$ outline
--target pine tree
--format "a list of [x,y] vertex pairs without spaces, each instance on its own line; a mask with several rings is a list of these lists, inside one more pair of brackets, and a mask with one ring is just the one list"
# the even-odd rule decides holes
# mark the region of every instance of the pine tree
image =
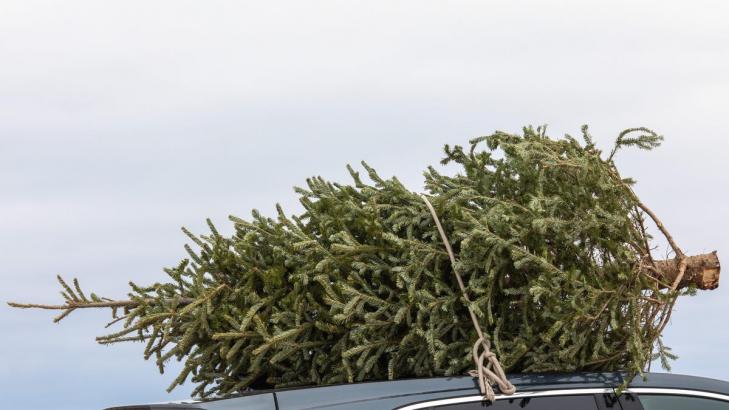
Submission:
[[[429,166],[424,174],[427,194],[442,222],[458,261],[452,266],[423,199],[395,178],[385,179],[363,161],[366,178],[350,166],[351,186],[311,177],[297,192],[305,212],[288,216],[279,206],[277,217],[267,217],[254,210],[249,220],[231,216],[236,232],[230,237],[222,236],[208,220],[210,232],[199,237],[183,229],[196,248],[185,246],[189,256],[167,270],[168,281],[144,286],[133,283],[126,301],[85,294],[75,279],[70,286],[59,276],[65,303],[57,306],[10,303],[14,307],[62,309],[56,321],[81,308],[109,308],[120,330],[97,338],[98,343],[143,342],[145,359],[153,358],[162,372],[169,359],[184,361],[184,368],[170,386],[170,390],[190,378],[196,384],[195,395],[225,394],[263,385],[288,386],[462,374],[472,367],[471,348],[476,336],[465,301],[452,275],[455,268],[464,279],[473,309],[503,366],[509,372],[595,371],[622,370],[639,374],[653,358],[674,358],[660,338],[678,296],[718,286],[719,266],[716,253],[687,257],[654,213],[632,191],[634,180],[620,176],[613,160],[618,151],[627,147],[653,150],[663,138],[645,127],[623,131],[607,157],[596,147],[585,126],[581,142],[569,136],[551,140],[543,127],[526,127],[521,136],[500,132],[470,141],[469,147],[445,146],[443,164],[456,164],[460,171],[451,177]],[[650,253],[654,242],[645,226],[654,222],[676,255],[672,260],[655,261]]]

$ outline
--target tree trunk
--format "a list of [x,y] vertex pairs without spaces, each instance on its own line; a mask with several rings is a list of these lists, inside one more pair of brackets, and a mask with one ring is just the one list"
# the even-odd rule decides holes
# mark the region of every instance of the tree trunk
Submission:
[[[684,275],[679,283],[678,288],[684,288],[694,283],[698,289],[705,290],[711,290],[717,288],[719,284],[720,270],[720,263],[716,251],[709,253],[685,257],[687,265]],[[672,284],[675,280],[679,273],[679,262],[677,258],[655,262],[657,276],[665,283]]]

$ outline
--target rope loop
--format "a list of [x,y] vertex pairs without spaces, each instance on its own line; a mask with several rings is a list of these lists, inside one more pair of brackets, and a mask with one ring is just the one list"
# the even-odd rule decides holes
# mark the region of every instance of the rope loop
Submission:
[[516,387],[508,380],[502,367],[495,354],[490,350],[491,346],[490,341],[483,333],[477,317],[471,306],[471,302],[462,279],[456,268],[456,260],[448,238],[433,206],[425,196],[420,195],[429,210],[438,230],[447,252],[451,263],[453,271],[465,301],[474,327],[479,337],[472,347],[472,355],[476,368],[468,373],[473,377],[477,377],[481,394],[484,395],[485,399],[491,402],[495,401],[495,394],[492,385],[497,384],[501,392],[506,395],[510,395],[516,392]]

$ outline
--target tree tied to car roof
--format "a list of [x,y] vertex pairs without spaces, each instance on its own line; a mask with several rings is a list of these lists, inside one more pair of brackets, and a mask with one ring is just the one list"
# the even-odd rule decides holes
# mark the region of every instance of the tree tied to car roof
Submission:
[[[279,207],[274,219],[253,211],[250,221],[231,216],[236,232],[230,237],[219,234],[211,222],[208,235],[197,236],[183,229],[198,249],[186,246],[189,257],[167,270],[169,280],[143,287],[133,283],[126,301],[85,294],[75,279],[71,286],[59,277],[65,302],[59,305],[9,303],[16,308],[60,309],[59,321],[78,308],[109,308],[120,330],[97,338],[98,343],[144,342],[144,359],[154,358],[161,372],[170,358],[184,361],[184,369],[171,383],[170,390],[191,377],[197,396],[238,392],[248,387],[309,385],[428,376],[463,374],[472,367],[471,348],[477,337],[431,215],[421,197],[394,178],[384,179],[363,162],[369,181],[349,166],[353,184],[332,183],[318,177],[308,179],[306,188],[296,188],[304,213],[289,216]],[[622,148],[654,149],[663,138],[645,127],[622,131],[608,156],[597,149],[586,127],[582,127],[582,142],[569,136],[551,140],[543,127],[525,128],[521,136],[502,132],[471,140],[469,147],[445,146],[443,164],[457,164],[459,172],[447,176],[428,166],[424,174],[427,193],[447,232],[474,311],[503,367],[510,372],[605,371],[622,370],[639,374],[652,359],[660,358],[665,367],[673,355],[660,339],[678,296],[718,287],[720,268],[716,253],[687,256],[655,214],[633,193],[634,180],[620,176],[613,159]],[[672,259],[654,260],[655,242],[647,230],[654,225],[672,249]]]

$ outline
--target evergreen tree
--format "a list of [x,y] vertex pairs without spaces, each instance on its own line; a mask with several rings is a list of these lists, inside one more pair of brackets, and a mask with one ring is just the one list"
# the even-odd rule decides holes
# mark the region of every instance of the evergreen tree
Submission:
[[[674,357],[659,339],[678,296],[718,286],[719,268],[716,253],[686,257],[660,221],[632,191],[633,180],[619,176],[613,156],[623,147],[657,148],[663,137],[643,127],[622,132],[607,157],[595,146],[585,126],[581,142],[569,136],[557,140],[547,137],[544,128],[526,127],[521,136],[500,132],[470,141],[469,147],[446,146],[443,164],[455,163],[461,171],[450,177],[429,166],[424,174],[427,194],[444,226],[458,261],[452,265],[424,200],[393,177],[385,180],[364,162],[367,179],[348,166],[353,181],[350,186],[312,177],[297,192],[305,212],[289,216],[279,207],[274,219],[253,211],[250,220],[230,216],[236,231],[230,238],[219,234],[211,222],[209,234],[198,236],[182,229],[196,247],[185,246],[189,256],[167,271],[169,281],[142,286],[133,283],[127,300],[112,300],[83,292],[76,280],[70,285],[59,277],[66,303],[56,306],[11,303],[14,307],[62,309],[57,321],[79,308],[111,308],[122,329],[97,338],[98,343],[144,342],[144,359],[154,358],[161,372],[169,359],[184,361],[184,368],[171,384],[170,390],[190,377],[197,385],[194,395],[225,394],[263,385],[287,386],[462,374],[472,367],[471,348],[477,337],[466,307],[472,308],[502,365],[508,372],[543,372],[588,370],[641,372],[653,357]],[[674,259],[656,262],[651,255],[652,237],[645,231],[648,220],[656,224],[676,255]],[[468,306],[454,279],[453,268],[463,277],[470,301]]]

